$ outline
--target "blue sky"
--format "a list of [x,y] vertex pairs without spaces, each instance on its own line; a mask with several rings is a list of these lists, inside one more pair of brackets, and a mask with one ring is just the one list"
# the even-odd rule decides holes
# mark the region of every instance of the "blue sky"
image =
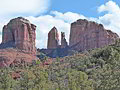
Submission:
[[99,16],[98,15],[96,10],[97,8],[98,7],[102,4],[108,1],[109,0],[52,0],[52,3],[51,10],[59,11],[65,13],[63,12],[68,12],[68,11],[82,14],[86,16],[93,17]]
[[59,34],[62,30],[62,32],[65,32],[67,41],[69,42],[69,38],[70,28],[71,23],[76,21],[78,19],[86,19],[90,21],[95,21],[95,22],[103,24],[106,29],[109,29],[115,32],[119,35],[120,35],[120,1],[118,0],[1,0],[0,3],[0,43],[2,39],[2,34],[1,36],[3,26],[8,23],[10,19],[20,16],[22,16],[29,20],[29,21],[37,26],[36,35],[36,44],[37,48],[46,48],[47,44],[47,35],[49,31],[50,31],[52,27],[56,26],[57,30],[58,28]]
[[[71,12],[82,14],[85,16],[90,17],[99,17],[99,16],[104,14],[105,13],[99,14],[101,13],[97,13],[97,9],[100,5],[104,4],[109,1],[111,0],[52,0],[52,1],[51,5],[50,10],[55,11],[59,11],[63,13],[70,11]],[[120,4],[120,0],[112,0],[118,4]]]

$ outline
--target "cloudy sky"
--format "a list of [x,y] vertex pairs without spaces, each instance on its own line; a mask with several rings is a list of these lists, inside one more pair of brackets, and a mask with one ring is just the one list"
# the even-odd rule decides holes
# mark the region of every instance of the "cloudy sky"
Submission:
[[86,19],[98,22],[98,23],[102,23],[105,27],[106,29],[110,29],[120,35],[120,1],[118,0],[1,0],[0,3],[0,41],[1,43],[2,33],[2,29],[4,25],[8,23],[10,19],[20,16],[22,16],[29,20],[31,20],[29,21],[37,26],[36,34],[37,34],[36,40],[36,44],[37,48],[46,48],[47,44],[47,34],[53,26],[56,26],[57,28],[60,32],[62,31],[66,33],[67,42],[69,40],[70,26],[70,24],[78,19]]

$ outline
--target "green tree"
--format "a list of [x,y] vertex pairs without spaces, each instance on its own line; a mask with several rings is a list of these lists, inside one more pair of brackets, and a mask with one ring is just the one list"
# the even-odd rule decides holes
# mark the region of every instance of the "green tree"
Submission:
[[11,84],[11,80],[10,82],[11,78],[10,73],[8,68],[2,68],[4,69],[0,69],[0,90],[10,90]]
[[92,81],[88,80],[88,76],[83,72],[74,70],[70,70],[72,71],[68,72],[67,76],[68,74],[68,88],[71,90],[93,90]]

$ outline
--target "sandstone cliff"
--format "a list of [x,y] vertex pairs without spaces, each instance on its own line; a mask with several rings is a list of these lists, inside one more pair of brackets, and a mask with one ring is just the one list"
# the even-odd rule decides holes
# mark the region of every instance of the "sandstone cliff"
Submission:
[[113,31],[107,30],[105,29],[102,24],[98,24],[94,22],[80,19],[75,22],[71,24],[70,37],[69,42],[69,46],[78,51],[80,51],[89,50],[94,48],[98,48],[108,45],[113,44],[118,37],[119,39],[119,36],[115,33],[111,32]]
[[35,54],[36,52],[35,42],[36,36],[35,29],[36,31],[36,26],[30,23],[28,20],[21,17],[20,17],[10,20],[10,22],[6,25],[3,27],[2,40],[1,48],[12,47],[13,47],[17,48],[21,50],[25,50],[27,52]]
[[47,48],[50,49],[54,49],[58,48],[59,44],[59,35],[57,30],[56,27],[53,27],[48,34],[48,39]]

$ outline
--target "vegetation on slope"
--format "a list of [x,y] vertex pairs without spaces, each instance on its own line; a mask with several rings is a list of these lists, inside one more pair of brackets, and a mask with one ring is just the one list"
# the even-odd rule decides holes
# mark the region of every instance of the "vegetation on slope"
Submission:
[[[115,45],[107,46],[103,48],[95,49],[90,51],[86,51],[83,53],[79,53],[72,56],[68,56],[63,58],[59,58],[53,59],[51,64],[45,64],[43,63],[47,62],[48,58],[46,57],[39,62],[38,62],[31,64],[18,67],[14,67],[16,66],[1,68],[0,71],[0,90],[120,90],[120,46],[118,41]],[[20,74],[20,77],[14,78],[13,79],[12,73],[15,72]]]

